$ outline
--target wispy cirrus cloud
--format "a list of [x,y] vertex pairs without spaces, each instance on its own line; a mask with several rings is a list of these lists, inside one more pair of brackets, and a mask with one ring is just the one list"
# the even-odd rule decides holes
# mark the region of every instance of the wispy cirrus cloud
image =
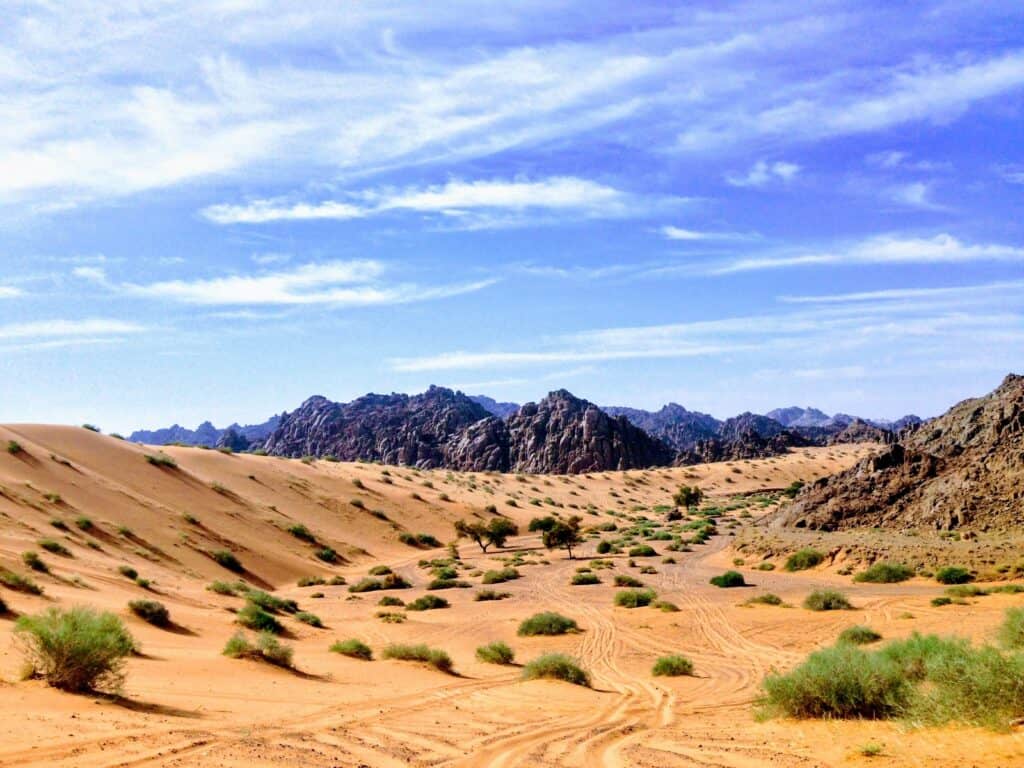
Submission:
[[0,325],[0,352],[15,352],[115,344],[134,336],[140,336],[150,330],[147,326],[132,322],[108,318],[86,318],[73,320],[63,319],[50,319]]
[[239,205],[219,204],[204,208],[202,215],[216,224],[253,224],[280,221],[323,220],[349,220],[400,212],[437,215],[467,221],[473,226],[501,225],[516,221],[515,217],[528,213],[587,218],[615,218],[645,212],[659,206],[659,201],[645,200],[615,188],[589,180],[575,177],[551,177],[542,179],[450,180],[444,184],[425,187],[372,189],[353,192],[344,200],[290,203],[283,200],[258,200]]
[[726,174],[726,183],[736,187],[762,187],[774,182],[780,182],[787,183],[794,179],[801,170],[799,165],[785,161],[776,161],[770,162],[763,160],[759,160],[746,172],[742,174]]
[[350,260],[306,264],[287,270],[245,275],[228,275],[220,277],[171,280],[148,283],[116,282],[109,280],[105,272],[96,268],[79,268],[74,273],[79,277],[93,281],[118,294],[131,297],[150,298],[203,306],[300,306],[327,305],[338,308],[395,305],[446,298],[481,290],[495,283],[496,278],[468,282],[424,285],[408,281],[388,281],[389,266],[374,260]]
[[659,230],[664,237],[672,241],[693,242],[726,241],[748,240],[756,239],[758,235],[736,232],[705,231],[686,228],[670,225],[665,225]]

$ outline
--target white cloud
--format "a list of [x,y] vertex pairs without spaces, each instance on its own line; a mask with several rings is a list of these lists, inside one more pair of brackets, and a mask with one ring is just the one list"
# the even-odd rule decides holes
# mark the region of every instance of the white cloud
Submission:
[[1024,280],[1020,281],[1001,281],[983,284],[925,288],[895,288],[837,294],[817,295],[779,296],[778,300],[784,303],[797,304],[834,304],[936,298],[957,298],[963,300],[976,295],[988,300],[1001,293],[1020,293],[1024,299]]
[[935,202],[931,199],[932,185],[928,183],[919,181],[892,186],[886,190],[886,197],[893,202],[903,206],[922,210],[939,211],[947,210],[945,206]]
[[639,211],[641,206],[631,195],[611,187],[577,177],[550,177],[542,180],[452,180],[444,184],[422,188],[388,189],[370,189],[351,193],[349,201],[328,200],[316,203],[290,203],[272,200],[259,200],[243,205],[213,205],[201,211],[206,218],[218,224],[244,224],[315,219],[348,220],[396,212],[426,213],[458,218],[480,211],[499,218],[473,219],[474,224],[501,223],[500,215],[506,212],[538,211],[589,217],[616,217]]
[[57,319],[0,325],[0,340],[9,340],[52,339],[69,341],[78,338],[109,336],[119,336],[143,333],[148,329],[138,324],[119,320],[96,318],[73,320]]
[[726,175],[726,180],[730,185],[738,187],[762,187],[774,181],[790,182],[801,170],[799,165],[784,161],[767,162],[763,160],[758,160],[747,173],[741,175],[733,174]]
[[23,291],[17,287],[0,285],[0,299],[16,298],[23,295]]
[[402,304],[450,297],[480,290],[495,283],[494,278],[472,282],[425,286],[409,282],[383,282],[387,268],[383,263],[371,260],[355,260],[305,264],[287,271],[267,272],[254,275],[232,275],[207,279],[173,280],[143,284],[110,282],[102,271],[83,267],[75,272],[77,276],[97,281],[111,290],[123,295],[159,299],[204,306],[311,305],[330,305],[336,307],[349,307]]
[[733,261],[712,266],[707,270],[708,274],[721,275],[751,271],[827,265],[847,266],[869,264],[945,264],[983,262],[1011,262],[1024,261],[1024,248],[998,244],[967,244],[948,234],[940,234],[930,238],[919,238],[885,235],[872,238],[836,250],[802,252],[744,257]]
[[723,232],[701,231],[683,228],[667,224],[660,229],[661,234],[666,238],[673,241],[696,242],[753,239],[753,235],[734,232]]
[[1006,165],[998,166],[996,170],[1000,177],[1005,181],[1012,184],[1024,185],[1024,165],[1018,165],[1010,164]]

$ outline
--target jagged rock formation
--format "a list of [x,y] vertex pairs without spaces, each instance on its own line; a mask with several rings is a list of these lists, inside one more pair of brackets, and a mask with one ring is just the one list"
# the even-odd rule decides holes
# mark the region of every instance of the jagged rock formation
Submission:
[[851,469],[808,485],[789,506],[779,512],[773,524],[827,530],[863,527],[917,528],[924,527],[946,530],[963,527],[985,529],[1019,527],[1024,520],[1024,377],[1010,374],[995,391],[986,396],[961,402],[940,417],[914,429],[903,430],[898,441],[880,453],[865,459]]
[[221,449],[226,449],[237,452],[246,451],[250,446],[250,440],[241,434],[233,427],[228,427],[221,435],[216,444],[216,448]]
[[893,433],[861,419],[854,419],[841,430],[827,437],[827,444],[859,443],[866,442],[877,442],[886,443],[892,441]]
[[445,449],[444,466],[462,471],[507,471],[511,466],[509,446],[509,433],[506,423],[500,418],[493,416],[471,424],[450,439]]
[[538,403],[528,403],[507,421],[510,441],[510,457],[513,470],[527,472],[577,473],[610,469],[630,469],[671,464],[675,454],[669,446],[632,424],[623,416],[613,417],[592,403],[575,397],[564,389],[551,393]]
[[500,402],[483,395],[468,396],[473,401],[480,405],[491,414],[501,419],[506,419],[517,411],[520,407],[517,403],[509,402]]
[[227,432],[232,431],[249,444],[261,442],[276,428],[280,417],[274,416],[260,424],[241,426],[236,423],[222,430],[217,428],[210,421],[205,421],[192,431],[176,424],[168,428],[153,430],[137,430],[128,437],[130,441],[154,445],[182,444],[187,445],[201,445],[209,447],[220,446]]
[[307,455],[320,456],[331,455],[346,462],[359,459],[426,468],[445,466],[445,450],[450,439],[472,424],[491,417],[486,410],[460,392],[433,386],[424,393],[412,396],[401,394],[380,395],[370,394],[345,404],[336,403],[320,396],[309,397],[296,411],[284,414],[278,427],[262,446],[269,454],[295,457]]
[[[832,417],[820,410],[812,407],[803,408],[795,406],[775,409],[767,412],[765,416],[776,421],[784,427],[823,427],[830,426],[841,418],[843,414],[837,414],[836,417]],[[853,418],[851,416],[846,423]]]
[[707,414],[689,410],[675,403],[669,403],[656,412],[652,412],[626,407],[606,407],[602,410],[612,416],[624,416],[634,425],[666,443],[677,451],[683,451],[693,447],[697,442],[717,437],[722,422]]
[[761,458],[779,455],[788,452],[791,448],[807,446],[811,444],[795,432],[784,430],[770,436],[762,435],[752,429],[733,434],[733,438],[726,440],[716,438],[700,441],[690,449],[680,452],[676,461],[678,466],[720,461],[728,461]]

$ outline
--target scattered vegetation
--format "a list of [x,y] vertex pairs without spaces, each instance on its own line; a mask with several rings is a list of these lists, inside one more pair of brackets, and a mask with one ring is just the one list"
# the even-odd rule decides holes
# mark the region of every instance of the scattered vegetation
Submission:
[[52,607],[42,614],[22,617],[16,622],[14,632],[23,649],[34,674],[41,676],[53,687],[74,692],[83,692],[97,689],[118,690],[123,682],[124,659],[135,649],[135,642],[118,617],[111,613],[101,613],[85,607],[76,607],[65,610]]
[[422,611],[449,608],[450,604],[446,599],[432,594],[426,594],[408,603],[406,609],[412,611]]
[[43,595],[43,589],[36,584],[31,578],[7,571],[0,571],[0,584],[14,591],[35,595]]
[[805,608],[815,611],[846,610],[851,610],[853,606],[845,595],[837,590],[825,589],[814,591],[808,595],[803,604]]
[[630,609],[649,606],[656,597],[656,593],[650,589],[642,590],[626,590],[615,593],[614,602],[616,606]]
[[324,625],[321,619],[316,615],[310,612],[304,611],[299,611],[294,614],[294,618],[298,621],[306,624],[315,628],[323,628]]
[[504,547],[508,539],[518,534],[519,530],[517,525],[506,517],[495,517],[486,523],[473,521],[461,520],[456,521],[454,525],[455,531],[459,538],[468,538],[476,542],[485,554],[488,547],[493,545],[499,548]]
[[382,658],[421,662],[426,663],[438,670],[449,674],[453,672],[453,662],[449,655],[443,650],[431,648],[424,644],[393,644],[386,646],[382,654]]
[[601,579],[596,574],[590,571],[586,572],[575,573],[571,580],[571,585],[575,586],[588,585],[597,585],[601,583]]
[[903,564],[880,562],[874,564],[854,577],[854,582],[883,583],[896,583],[906,581],[914,576],[914,571]]
[[743,603],[746,605],[755,605],[760,604],[774,606],[779,606],[783,605],[783,600],[778,596],[772,593],[766,593],[764,594],[755,596],[748,599]]
[[660,657],[653,666],[652,673],[653,676],[689,676],[693,674],[694,669],[692,661],[684,656],[676,654]]
[[280,634],[283,630],[283,626],[276,617],[253,602],[248,601],[236,615],[236,621],[241,625],[247,628],[262,632],[268,632],[274,634]]
[[708,582],[716,587],[725,588],[743,587],[747,585],[743,576],[740,572],[733,570],[729,570],[722,574],[711,578]]
[[562,635],[572,632],[579,632],[579,627],[574,620],[554,612],[541,612],[522,621],[517,631],[520,636],[549,636]]
[[784,566],[786,571],[793,572],[809,569],[815,567],[823,562],[824,558],[824,554],[816,549],[810,548],[803,548],[788,557]]
[[944,566],[936,571],[935,578],[939,583],[951,585],[968,583],[974,579],[969,570],[960,566]]
[[239,631],[229,639],[223,651],[223,655],[233,658],[241,658],[259,660],[278,666],[286,668],[293,668],[293,649],[289,646],[282,644],[271,632],[260,632],[254,645],[243,632]]
[[575,660],[565,654],[557,653],[550,653],[541,656],[531,661],[524,666],[522,676],[523,680],[544,679],[555,679],[590,688],[590,677],[578,664]]
[[131,612],[148,623],[162,628],[170,625],[170,615],[168,610],[161,602],[150,600],[135,600],[128,604]]
[[506,599],[512,596],[510,592],[503,592],[490,589],[484,589],[477,592],[474,599],[477,601],[493,601]]
[[514,662],[514,652],[506,643],[499,641],[495,641],[479,647],[476,650],[476,658],[480,661],[486,663],[502,665],[508,665]]
[[861,625],[856,625],[843,630],[838,637],[837,642],[858,645],[867,645],[878,641],[882,639],[882,635],[869,627]]
[[226,569],[236,573],[240,573],[245,570],[239,559],[231,552],[227,550],[217,550],[210,554],[213,560]]
[[162,453],[156,454],[145,454],[144,459],[151,465],[156,466],[161,468],[176,469],[178,465],[172,457]]
[[357,639],[353,638],[342,641],[338,641],[332,644],[329,649],[332,652],[350,657],[368,661],[372,660],[372,649],[368,645]]

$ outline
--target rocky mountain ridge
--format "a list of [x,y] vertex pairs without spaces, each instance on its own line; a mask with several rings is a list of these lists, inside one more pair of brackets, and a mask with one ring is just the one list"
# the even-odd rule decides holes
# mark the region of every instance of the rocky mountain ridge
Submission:
[[852,468],[806,486],[790,505],[778,512],[773,525],[829,530],[865,527],[957,529],[1002,529],[1020,525],[1024,518],[1024,376],[1010,374],[991,394],[958,403],[943,415],[924,424],[905,428],[885,450],[865,459]]

